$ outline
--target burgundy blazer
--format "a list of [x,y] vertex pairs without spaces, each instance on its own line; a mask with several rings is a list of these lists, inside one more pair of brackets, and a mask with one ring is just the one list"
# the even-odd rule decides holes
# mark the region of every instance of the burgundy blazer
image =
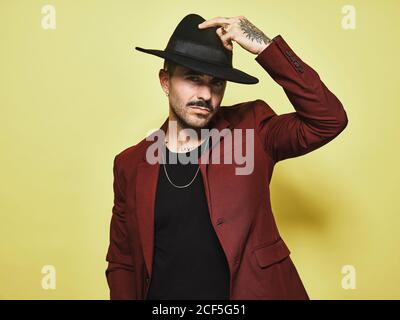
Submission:
[[[200,163],[200,170],[204,185],[211,221],[226,256],[230,271],[230,299],[309,299],[298,273],[290,257],[290,251],[278,231],[271,208],[269,186],[274,166],[278,161],[303,155],[325,145],[343,131],[348,122],[346,113],[340,101],[323,83],[317,73],[295,54],[279,34],[268,47],[254,58],[282,88],[296,111],[289,113],[277,115],[265,101],[259,99],[220,108],[212,120],[213,127],[220,129],[254,129],[254,172],[249,175],[235,175],[234,164]],[[152,273],[154,237],[154,217],[155,195],[160,164],[149,164],[145,158],[147,147],[153,143],[145,138],[139,143],[124,150],[115,156],[113,169],[114,177],[114,200],[110,229],[110,241],[106,259],[108,263],[106,274],[111,299],[146,299]],[[209,157],[218,143],[222,154],[225,141],[223,136],[206,151]],[[168,122],[167,118],[160,129],[166,132]]]

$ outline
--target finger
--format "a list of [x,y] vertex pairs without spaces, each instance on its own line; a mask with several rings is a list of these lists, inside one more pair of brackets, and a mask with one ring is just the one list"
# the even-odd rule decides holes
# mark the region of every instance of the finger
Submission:
[[222,28],[218,28],[217,31],[216,31],[220,38],[222,43],[226,49],[227,48],[229,50],[233,50],[232,38],[230,34],[227,33],[223,34]]
[[221,37],[225,34],[223,30],[222,31],[222,27],[220,27],[216,30],[216,34],[217,33],[219,37]]
[[215,17],[215,18],[207,20],[203,22],[198,25],[199,28],[206,28],[208,27],[219,26],[225,23],[229,23],[228,24],[232,21],[231,20],[230,18],[219,17]]
[[224,45],[228,50],[232,50],[233,49],[233,45],[231,40],[231,36],[227,34],[226,34],[222,36],[221,39]]

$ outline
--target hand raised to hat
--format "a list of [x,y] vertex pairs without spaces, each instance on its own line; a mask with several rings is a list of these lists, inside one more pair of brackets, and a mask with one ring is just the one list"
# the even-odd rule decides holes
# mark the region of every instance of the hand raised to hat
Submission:
[[217,32],[225,48],[229,50],[233,50],[233,45],[232,40],[238,43],[241,47],[250,52],[257,55],[263,51],[271,42],[271,39],[266,36],[266,35],[243,16],[239,16],[237,17],[228,18],[222,17],[216,17],[203,22],[198,25],[199,29],[210,27],[218,27]]

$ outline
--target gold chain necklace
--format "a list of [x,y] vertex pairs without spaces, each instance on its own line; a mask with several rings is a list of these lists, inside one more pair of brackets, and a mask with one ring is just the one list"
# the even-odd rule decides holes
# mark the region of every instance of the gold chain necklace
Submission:
[[[196,171],[196,173],[192,179],[188,184],[184,185],[178,185],[172,182],[167,172],[166,165],[165,166],[166,161],[165,160],[164,155],[162,152],[163,162],[163,166],[165,174],[167,178],[171,185],[172,185],[177,188],[184,188],[188,187],[193,183],[197,176],[200,168],[200,165],[198,165],[198,167]],[[208,147],[209,142],[209,138],[207,138],[207,142],[206,146],[204,150]],[[200,148],[201,150],[201,146],[200,144]]]

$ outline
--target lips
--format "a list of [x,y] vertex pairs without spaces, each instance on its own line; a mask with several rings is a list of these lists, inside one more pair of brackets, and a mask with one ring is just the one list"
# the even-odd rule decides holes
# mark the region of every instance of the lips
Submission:
[[194,109],[197,112],[206,114],[211,112],[210,111],[208,108],[197,106],[190,106],[190,108]]

